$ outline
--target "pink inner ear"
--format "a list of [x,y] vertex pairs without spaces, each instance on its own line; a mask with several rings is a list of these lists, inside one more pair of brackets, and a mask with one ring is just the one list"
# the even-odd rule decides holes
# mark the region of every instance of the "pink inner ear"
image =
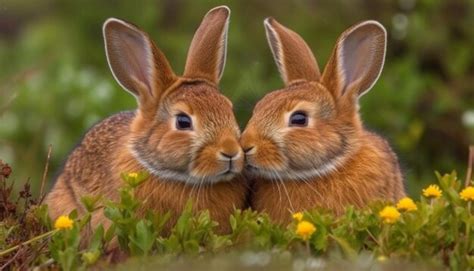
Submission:
[[134,82],[137,80],[147,87],[149,94],[152,95],[151,78],[151,65],[153,56],[151,50],[151,46],[146,35],[119,22],[111,22],[106,27],[106,41],[108,60],[112,71],[117,81],[127,90],[139,96],[139,86]]
[[340,55],[338,55],[343,83],[342,94],[355,87],[360,95],[369,90],[376,81],[382,69],[385,55],[385,32],[380,26],[372,24],[366,24],[356,28],[345,37],[341,42]]
[[148,46],[146,46],[144,40],[134,35],[127,34],[130,45],[129,47],[127,43],[123,45],[127,47],[123,54],[129,54],[129,56],[124,56],[122,61],[127,72],[128,72],[146,85],[150,91],[151,90],[150,79],[150,54]]
[[343,56],[342,67],[344,71],[345,79],[345,83],[344,90],[350,84],[354,82],[359,79],[368,68],[369,64],[373,62],[372,57],[370,53],[370,49],[369,38],[362,35],[358,35],[352,38],[343,44]]

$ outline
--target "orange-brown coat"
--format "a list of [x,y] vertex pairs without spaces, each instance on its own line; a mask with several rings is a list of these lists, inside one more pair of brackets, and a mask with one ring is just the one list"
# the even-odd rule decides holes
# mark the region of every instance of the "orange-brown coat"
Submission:
[[[81,214],[84,210],[80,202],[82,196],[99,195],[116,201],[123,182],[120,177],[121,173],[145,171],[150,172],[150,177],[136,189],[136,196],[142,202],[141,213],[152,210],[163,213],[171,211],[172,217],[167,229],[174,223],[189,199],[194,199],[194,210],[209,209],[211,217],[219,223],[219,231],[229,232],[229,216],[235,208],[244,208],[246,203],[247,185],[240,173],[243,167],[243,153],[238,141],[240,132],[232,110],[232,103],[219,92],[217,86],[224,70],[228,22],[231,10],[222,6],[213,9],[206,14],[192,41],[188,54],[184,75],[180,77],[175,75],[165,56],[154,44],[146,33],[129,23],[116,19],[108,19],[103,28],[108,61],[114,77],[121,86],[135,96],[138,102],[138,109],[133,112],[118,113],[104,120],[93,127],[69,156],[46,200],[53,218],[77,209]],[[91,224],[110,224],[99,209],[93,216]]]
[[285,84],[285,88],[271,92],[261,99],[256,105],[252,116],[243,133],[240,141],[246,156],[246,167],[252,183],[251,207],[259,211],[265,211],[276,221],[286,224],[291,218],[291,213],[317,207],[325,207],[340,215],[348,204],[362,207],[372,200],[381,199],[395,201],[404,195],[403,179],[399,166],[397,157],[383,138],[366,130],[363,125],[358,112],[358,99],[370,89],[379,77],[385,57],[386,31],[379,23],[372,21],[365,21],[350,28],[341,35],[322,75],[315,58],[308,46],[298,34],[280,24],[272,18],[267,18],[264,23],[268,41],[278,68]]

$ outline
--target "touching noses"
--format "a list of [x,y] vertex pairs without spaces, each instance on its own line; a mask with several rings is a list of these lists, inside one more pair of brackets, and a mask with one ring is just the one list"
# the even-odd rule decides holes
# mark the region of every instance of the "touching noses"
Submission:
[[245,155],[248,155],[252,153],[255,149],[255,134],[250,131],[246,129],[243,133],[240,139],[240,144]]
[[224,160],[228,159],[229,161],[236,160],[240,157],[241,148],[238,141],[233,137],[228,136],[222,139],[220,146],[221,145],[219,152],[219,154],[223,160]]

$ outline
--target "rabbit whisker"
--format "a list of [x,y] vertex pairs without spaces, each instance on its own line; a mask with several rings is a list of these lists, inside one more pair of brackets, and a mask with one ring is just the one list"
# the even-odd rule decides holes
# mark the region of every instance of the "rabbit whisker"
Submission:
[[285,182],[281,177],[278,172],[275,171],[275,173],[278,179],[277,180],[281,183],[283,187],[289,203],[290,207],[290,211],[293,212],[294,212],[295,209],[294,209],[291,199],[289,195],[289,193],[286,187]]
[[[279,198],[279,203],[281,206],[282,200],[282,195],[279,183],[278,182],[276,179],[277,178],[270,178],[271,182],[276,184],[278,190]],[[273,175],[273,171],[271,174]]]

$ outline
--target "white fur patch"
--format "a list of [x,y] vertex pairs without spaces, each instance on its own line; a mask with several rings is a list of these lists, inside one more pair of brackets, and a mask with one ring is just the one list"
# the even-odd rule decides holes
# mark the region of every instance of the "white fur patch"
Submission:
[[223,181],[229,181],[233,179],[236,174],[231,174],[211,176],[199,177],[184,173],[166,169],[159,169],[155,167],[149,163],[144,159],[130,146],[129,148],[134,158],[151,174],[159,178],[160,180],[174,182],[183,182],[187,184],[201,184],[205,183],[212,184],[217,183]]
[[334,159],[327,163],[317,168],[310,169],[306,170],[297,170],[299,171],[289,169],[281,170],[282,171],[275,170],[271,170],[259,169],[254,172],[264,177],[269,179],[284,180],[298,180],[305,181],[310,180],[316,177],[322,177],[327,175],[335,171],[343,165],[347,157],[344,156],[339,158]]
[[[269,21],[270,19],[268,18],[264,20],[264,25],[266,30],[266,34],[267,40],[270,46],[270,48],[277,66],[282,77],[284,81],[284,82],[288,82],[288,78],[286,69],[284,61],[284,56],[283,51],[281,47],[282,46],[281,41],[279,36],[275,30],[271,25]],[[271,40],[270,36],[273,36],[276,42],[275,46],[276,50],[275,49]]]

